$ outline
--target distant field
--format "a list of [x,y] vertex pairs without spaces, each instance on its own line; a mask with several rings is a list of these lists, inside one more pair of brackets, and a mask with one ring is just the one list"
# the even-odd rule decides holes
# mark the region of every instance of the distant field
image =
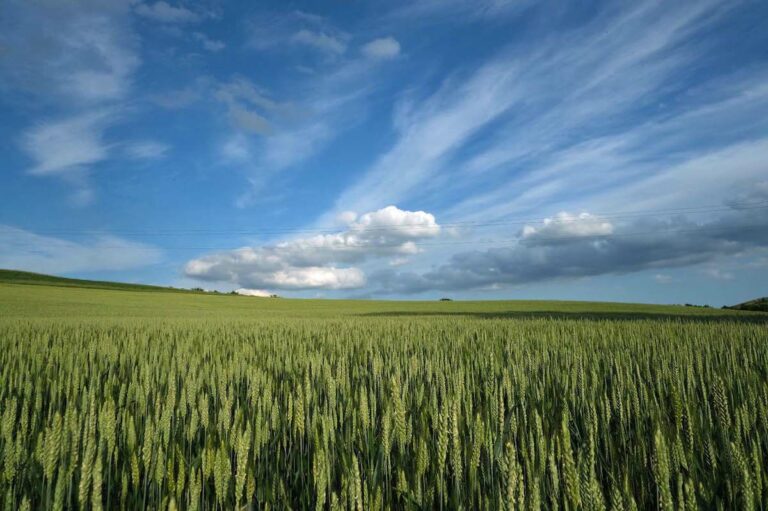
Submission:
[[762,509],[768,497],[768,314],[712,309],[634,304],[538,301],[428,302],[297,300],[97,287],[106,283],[24,283],[0,283],[0,501],[5,509],[248,509],[494,509]]
[[176,318],[251,319],[288,317],[324,318],[345,316],[396,317],[441,316],[462,315],[479,318],[567,317],[601,319],[649,319],[670,317],[755,320],[768,319],[768,315],[741,311],[678,306],[600,302],[548,301],[394,301],[338,300],[266,298],[187,292],[174,293],[138,291],[129,288],[94,289],[89,286],[50,286],[40,283],[33,286],[0,282],[0,313],[7,317],[63,317],[81,319],[90,317]]

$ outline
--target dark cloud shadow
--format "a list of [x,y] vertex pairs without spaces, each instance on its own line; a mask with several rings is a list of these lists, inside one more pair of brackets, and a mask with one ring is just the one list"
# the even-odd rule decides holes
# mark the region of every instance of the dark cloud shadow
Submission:
[[654,321],[663,321],[689,323],[722,323],[726,322],[756,324],[768,324],[768,314],[760,313],[734,314],[685,314],[638,312],[594,312],[534,311],[467,312],[409,311],[388,311],[358,314],[354,316],[392,318],[415,317],[448,317],[482,319],[563,319],[593,321],[635,321],[639,320]]

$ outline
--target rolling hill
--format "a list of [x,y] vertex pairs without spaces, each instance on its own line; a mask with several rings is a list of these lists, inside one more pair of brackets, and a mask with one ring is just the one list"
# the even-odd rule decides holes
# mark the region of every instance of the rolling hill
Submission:
[[16,270],[12,270],[0,269],[0,283],[38,285],[50,286],[116,290],[133,291],[174,292],[193,293],[197,291],[149,285],[101,281],[69,278]]
[[768,312],[768,297],[762,297],[735,305],[731,306],[727,306],[723,308],[734,310]]

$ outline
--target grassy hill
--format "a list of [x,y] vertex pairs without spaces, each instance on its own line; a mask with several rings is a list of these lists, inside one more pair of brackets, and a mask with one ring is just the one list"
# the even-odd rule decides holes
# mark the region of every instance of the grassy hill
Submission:
[[748,311],[753,311],[768,312],[768,297],[764,297],[756,299],[750,301],[744,302],[740,304],[725,307],[726,309]]
[[190,293],[195,291],[183,289],[179,289],[148,285],[78,279],[61,277],[24,271],[0,269],[0,283],[13,284],[20,284],[83,288],[134,291],[171,292],[183,292]]

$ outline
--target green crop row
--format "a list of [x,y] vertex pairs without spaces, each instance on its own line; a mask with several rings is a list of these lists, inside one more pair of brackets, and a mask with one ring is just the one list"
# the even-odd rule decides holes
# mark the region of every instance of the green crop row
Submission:
[[0,506],[4,509],[476,509],[746,509],[764,509],[768,493],[768,346],[765,325],[726,321],[527,319],[369,318],[226,321],[0,320]]

